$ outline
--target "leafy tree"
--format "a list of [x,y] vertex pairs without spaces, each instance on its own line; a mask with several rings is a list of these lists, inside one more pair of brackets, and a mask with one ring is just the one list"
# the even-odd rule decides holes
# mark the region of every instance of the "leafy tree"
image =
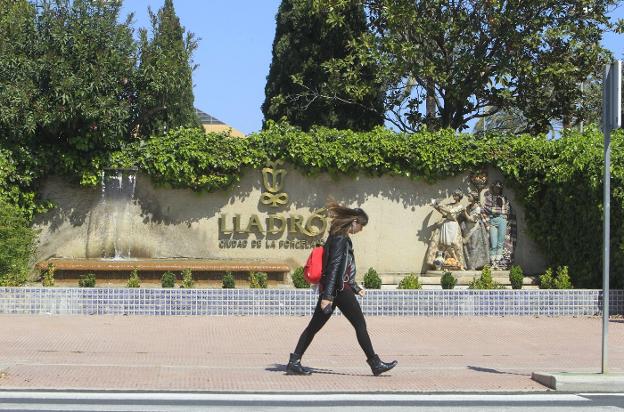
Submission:
[[35,133],[39,150],[46,155],[47,164],[56,166],[55,172],[64,172],[71,175],[82,175],[82,181],[93,183],[98,179],[93,170],[102,167],[109,152],[118,149],[123,141],[128,139],[131,114],[131,81],[135,67],[136,44],[133,39],[130,24],[131,16],[124,22],[118,22],[122,2],[112,1],[68,0],[40,0],[38,4],[37,31],[36,47],[40,48],[41,65],[36,77],[41,97],[36,106],[40,109]]
[[[582,131],[587,127],[591,125],[597,126],[601,124],[602,108],[602,74],[590,76],[578,85],[578,94],[575,98],[576,104],[571,115],[565,117],[550,119],[550,123],[544,118],[544,127],[547,127],[549,132],[556,132],[572,128]],[[499,109],[494,110],[488,107],[484,111],[485,117],[481,117],[474,126],[473,132],[477,134],[488,132],[503,132],[517,134],[523,133],[531,130],[530,119],[527,119],[520,108],[516,106],[501,110]]]
[[37,78],[39,63],[37,45],[32,39],[36,39],[35,10],[34,6],[26,0],[0,0],[0,195],[5,197],[7,202],[18,207],[30,217],[36,209],[33,182],[39,177],[42,166],[32,152],[35,146],[34,141],[39,115],[38,101],[40,94]]
[[156,14],[149,10],[151,20],[152,38],[148,38],[147,29],[140,29],[140,63],[137,75],[138,116],[135,120],[138,132],[142,136],[160,135],[169,130],[182,126],[199,127],[199,120],[195,112],[192,79],[192,55],[197,46],[193,33],[186,32],[175,12],[172,0],[165,0],[164,5]]
[[[497,132],[504,132],[508,133],[519,134],[526,130],[528,125],[527,120],[518,108],[510,108],[506,110],[490,110],[494,113],[479,119],[474,126],[473,133],[478,134]],[[486,107],[485,114],[489,113],[490,109]]]
[[[265,89],[266,97],[261,109],[266,120],[279,120],[284,117],[292,124],[307,130],[314,125],[321,125],[340,129],[369,130],[383,122],[383,90],[375,80],[375,65],[365,64],[350,51],[350,43],[367,31],[366,20],[362,4],[357,1],[348,1],[343,6],[333,9],[333,0],[282,0],[276,19],[277,24],[273,47],[273,56]],[[350,93],[350,84],[358,78],[359,89]],[[350,72],[335,66],[336,60],[347,66]]]
[[37,70],[37,60],[36,51],[33,47],[33,40],[36,36],[35,17],[35,7],[26,0],[0,0],[0,85],[0,137],[3,149],[26,143],[34,134],[36,123],[33,107],[38,94],[38,86],[35,82]]
[[[599,45],[603,31],[617,27],[608,20],[607,12],[619,0],[544,0],[509,1],[477,0],[450,1],[446,0],[365,0],[372,32],[361,37],[354,47],[360,60],[377,62],[380,66],[379,75],[382,83],[387,85],[385,105],[388,119],[402,131],[412,131],[423,127],[463,129],[470,120],[516,108],[527,118],[527,131],[542,132],[547,131],[552,119],[559,119],[567,125],[582,121],[587,112],[582,109],[584,94],[578,86],[589,77],[597,76],[609,53]],[[367,86],[353,77],[349,87],[355,93]],[[348,4],[351,0],[339,0],[338,4]]]

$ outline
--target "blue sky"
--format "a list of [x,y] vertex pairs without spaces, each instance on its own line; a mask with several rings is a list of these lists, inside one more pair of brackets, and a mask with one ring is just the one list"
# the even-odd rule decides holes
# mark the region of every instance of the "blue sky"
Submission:
[[[194,73],[194,84],[195,106],[239,130],[246,134],[259,130],[262,124],[262,113],[260,107],[264,100],[264,89],[271,60],[271,52],[275,29],[275,17],[281,0],[173,0],[176,12],[185,28],[200,37],[199,46],[194,55],[194,60],[199,66]],[[164,0],[124,0],[123,15],[135,12],[135,28],[150,27],[147,10],[149,5],[156,12],[162,5]],[[615,58],[624,59],[624,35],[606,34],[603,44],[614,52]],[[624,18],[624,4],[610,14],[614,18]]]

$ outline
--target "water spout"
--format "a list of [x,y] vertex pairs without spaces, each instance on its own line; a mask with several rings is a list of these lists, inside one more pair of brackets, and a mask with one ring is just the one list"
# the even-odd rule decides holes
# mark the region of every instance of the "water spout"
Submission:
[[101,203],[96,207],[98,218],[101,224],[103,239],[100,257],[116,260],[131,258],[131,244],[129,240],[132,235],[130,208],[134,199],[137,169],[104,169],[102,176]]

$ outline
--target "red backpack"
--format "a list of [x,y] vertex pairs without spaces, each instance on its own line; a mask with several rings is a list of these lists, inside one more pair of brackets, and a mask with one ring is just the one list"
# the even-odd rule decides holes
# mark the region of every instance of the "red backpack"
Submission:
[[304,277],[307,282],[311,284],[315,284],[319,283],[322,274],[323,266],[323,260],[324,246],[318,246],[313,248],[310,254],[304,267]]

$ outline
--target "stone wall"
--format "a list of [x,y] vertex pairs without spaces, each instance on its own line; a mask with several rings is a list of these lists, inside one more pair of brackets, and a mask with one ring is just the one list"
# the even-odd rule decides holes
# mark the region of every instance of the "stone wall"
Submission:
[[[228,190],[212,193],[196,193],[190,190],[158,188],[144,175],[138,175],[133,200],[121,204],[103,200],[101,188],[83,188],[71,185],[57,177],[50,177],[43,186],[43,196],[55,202],[58,207],[39,217],[35,225],[41,232],[37,260],[53,257],[77,258],[122,257],[163,258],[180,257],[218,259],[266,259],[286,261],[294,267],[304,264],[313,241],[320,238],[301,233],[301,228],[312,230],[320,225],[320,219],[311,219],[314,210],[322,208],[328,196],[348,205],[363,208],[371,218],[367,227],[353,238],[360,276],[371,266],[383,274],[422,272],[427,270],[424,261],[432,226],[441,216],[429,206],[432,198],[448,198],[453,190],[460,188],[465,192],[469,189],[468,174],[443,180],[432,185],[402,177],[343,177],[335,180],[326,174],[308,178],[287,165],[282,190],[288,197],[285,205],[272,206],[263,204],[267,191],[260,170],[245,170],[240,183]],[[511,201],[517,216],[518,236],[515,260],[527,274],[541,273],[544,268],[543,256],[527,235],[523,209],[508,188],[505,193]],[[276,215],[278,226],[285,217],[289,226],[284,233],[266,234],[269,215]],[[236,225],[242,230],[251,229],[248,233],[223,233],[234,231]],[[490,181],[501,176],[494,170],[490,170]],[[240,224],[233,219],[240,214]]]

